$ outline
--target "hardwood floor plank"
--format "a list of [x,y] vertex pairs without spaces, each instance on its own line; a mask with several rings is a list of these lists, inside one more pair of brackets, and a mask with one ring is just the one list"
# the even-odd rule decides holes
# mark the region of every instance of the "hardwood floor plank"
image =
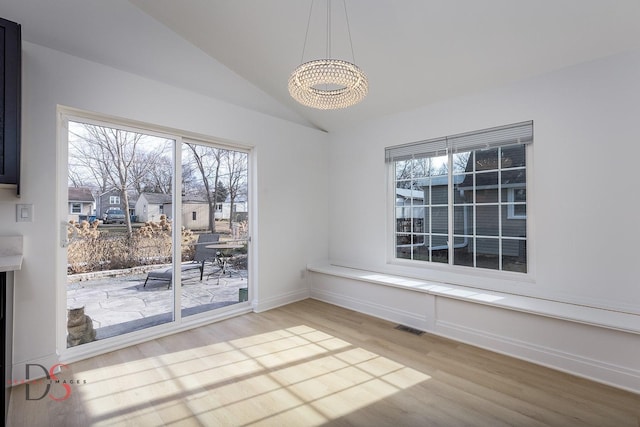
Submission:
[[[26,384],[14,387],[10,406],[9,426],[312,426],[317,425],[340,426],[540,426],[640,426],[640,396],[468,345],[427,334],[418,336],[398,330],[391,323],[313,300],[306,300],[263,313],[248,314],[74,363],[60,373],[59,378],[82,382],[70,386],[71,393],[66,400],[58,402],[44,394],[46,384],[34,384],[30,391],[33,396],[45,396],[38,400],[26,400]],[[50,392],[59,397],[66,391],[61,384],[53,384]]]

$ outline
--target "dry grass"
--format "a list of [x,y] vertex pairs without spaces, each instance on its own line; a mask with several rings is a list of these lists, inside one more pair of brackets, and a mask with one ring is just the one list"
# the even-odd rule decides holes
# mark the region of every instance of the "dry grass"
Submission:
[[[86,221],[80,223],[70,222],[68,226],[68,238],[69,242],[67,250],[68,268],[68,274],[86,273],[96,271],[125,269],[143,265],[169,263],[172,259],[171,223],[163,215],[159,222],[148,222],[136,227],[130,236],[124,226],[100,226],[97,221],[91,224]],[[182,261],[192,260],[195,253],[193,244],[197,241],[197,234],[191,230],[183,229],[181,233],[182,237]],[[216,225],[216,232],[224,236],[231,234],[228,221],[218,221]]]

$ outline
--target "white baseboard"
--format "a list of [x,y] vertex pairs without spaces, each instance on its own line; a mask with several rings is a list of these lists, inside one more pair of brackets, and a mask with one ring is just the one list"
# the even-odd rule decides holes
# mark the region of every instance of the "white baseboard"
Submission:
[[434,330],[427,332],[496,352],[585,378],[636,393],[640,393],[640,371],[571,353],[560,351],[549,347],[532,344],[528,342],[501,335],[493,334],[480,330],[442,321],[436,321],[436,326]]
[[283,294],[270,296],[265,298],[258,298],[258,300],[252,301],[252,306],[255,312],[262,312],[309,298],[310,294],[309,289],[305,288]]

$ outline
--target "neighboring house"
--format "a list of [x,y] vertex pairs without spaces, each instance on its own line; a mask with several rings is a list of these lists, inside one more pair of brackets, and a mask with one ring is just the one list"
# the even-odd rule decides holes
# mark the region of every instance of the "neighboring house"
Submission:
[[171,203],[172,197],[170,194],[158,193],[141,193],[134,206],[134,214],[137,218],[137,222],[159,221],[161,215],[166,215],[168,218],[171,217]]
[[[526,233],[526,173],[524,168],[517,168],[525,159],[519,155],[525,148],[517,148],[512,151],[504,149],[500,160],[508,169],[501,171],[499,183],[496,163],[497,157],[493,150],[476,150],[476,164],[482,169],[490,170],[490,172],[477,171],[473,173],[473,166],[470,159],[465,170],[465,178],[457,187],[456,195],[460,195],[464,203],[470,204],[464,211],[464,217],[457,218],[463,225],[459,234],[471,235],[474,226],[471,222],[472,215],[468,211],[473,200],[473,188],[475,184],[475,196],[476,210],[484,209],[487,213],[476,215],[475,236],[494,236],[499,229],[501,235],[514,238],[502,240],[502,256],[516,256],[524,259],[526,255],[525,239]],[[500,253],[498,245],[494,243],[489,239],[476,239],[476,253],[496,255]],[[498,209],[502,211],[498,216]]]
[[120,191],[115,189],[113,189],[103,193],[98,196],[96,213],[97,217],[101,219],[104,217],[106,211],[110,208],[121,208],[124,212],[124,201]]
[[[137,203],[138,199],[135,195],[130,194],[129,197],[129,215],[131,219],[132,222],[137,221],[139,221],[138,220],[134,218],[136,214],[135,211],[135,207]],[[123,204],[124,206],[124,201]]]
[[183,197],[182,202],[182,223],[183,227],[194,230],[203,229],[207,229],[209,225],[208,214],[209,216],[209,207],[208,202],[201,198],[189,197]]
[[425,206],[424,205],[424,192],[420,190],[416,190],[401,188],[396,188],[395,216],[396,222],[396,230],[398,234],[396,243],[397,251],[406,253],[411,251],[410,246],[420,246],[424,245],[424,236],[414,234],[417,233],[424,233]]
[[[502,164],[511,167],[501,172],[501,181],[498,182],[497,154],[491,150],[477,150],[475,156],[475,161],[479,170],[474,171],[474,165],[469,157],[464,174],[457,174],[453,176],[455,190],[452,195],[456,206],[453,213],[453,224],[455,236],[454,249],[481,254],[511,256],[525,259],[526,254],[525,240],[526,234],[526,177],[524,168],[518,168],[518,162],[522,161],[517,150],[512,152],[505,150],[501,158]],[[419,189],[396,189],[396,246],[398,252],[409,252],[411,247],[415,248],[429,245],[429,239],[424,238],[426,234],[432,233],[431,250],[443,250],[448,248],[446,237],[449,225],[449,213],[447,207],[447,175],[419,178],[414,182]],[[495,238],[497,230],[511,239],[504,239],[500,248]],[[503,212],[498,215],[498,208]],[[474,223],[474,208],[476,214]]]
[[[396,247],[399,252],[410,251],[409,247],[429,246],[429,240],[424,238],[423,233],[433,233],[431,250],[442,250],[447,248],[446,237],[449,221],[447,209],[441,206],[447,203],[448,178],[445,174],[418,179],[414,182],[421,190],[396,188],[396,224],[397,238]],[[467,216],[457,211],[454,216],[454,225],[457,230],[466,229]],[[464,181],[464,175],[455,175],[453,184],[458,185]],[[463,194],[458,192],[455,195],[457,202],[464,203]],[[457,248],[463,247],[467,245],[466,240],[461,243],[456,243]]]
[[[171,195],[159,193],[142,193],[136,202],[134,214],[139,222],[154,221],[158,221],[161,215],[165,214],[168,218],[172,218],[172,206]],[[209,225],[208,217],[209,213],[209,209],[207,201],[200,197],[188,196],[183,196],[182,201],[182,224],[185,228],[198,230],[201,229],[207,229]],[[235,221],[241,221],[247,219],[248,205],[245,196],[239,196],[234,202]],[[221,203],[216,203],[214,207],[214,218],[217,220],[228,220],[231,212],[231,204],[228,196],[226,201]]]
[[[237,196],[234,202],[234,210],[235,216],[234,221],[241,221],[247,219],[248,208],[248,204],[245,196]],[[223,203],[216,203],[215,216],[216,220],[229,220],[231,213],[231,205],[230,198],[228,195],[226,199]]]
[[73,220],[79,222],[82,220],[87,220],[89,216],[93,215],[95,211],[95,200],[90,188],[74,187],[68,187],[68,203],[69,207],[68,216],[69,221]]
[[396,220],[408,221],[409,223],[402,226],[403,227],[402,231],[411,231],[410,218],[420,219],[424,218],[424,191],[420,190],[415,190],[400,188],[396,188]]
[[[160,193],[142,193],[139,198],[135,206],[135,214],[139,222],[156,221],[160,221],[160,216],[164,214],[167,218],[171,218],[173,208],[171,195]],[[182,198],[182,213],[181,218],[182,222],[182,226],[188,229],[199,230],[207,229],[209,225],[208,217],[209,213],[208,203],[204,199],[196,197],[186,196]]]
[[[99,219],[103,219],[108,208],[119,208],[123,211],[125,211],[124,197],[122,197],[122,193],[118,189],[113,189],[98,195],[96,214]],[[136,198],[130,195],[129,196],[129,211],[128,213],[130,216],[135,215]]]
[[[187,196],[183,196],[182,201],[182,214],[181,216],[182,226],[187,229],[196,230],[207,230],[209,226],[208,214],[209,216],[209,209],[207,201],[199,197]],[[166,205],[166,211],[170,213],[173,205],[170,203]]]

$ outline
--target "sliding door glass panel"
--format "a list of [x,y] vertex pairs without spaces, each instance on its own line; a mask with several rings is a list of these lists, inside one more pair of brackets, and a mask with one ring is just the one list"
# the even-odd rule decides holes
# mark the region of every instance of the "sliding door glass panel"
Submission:
[[192,315],[243,302],[248,300],[248,221],[249,217],[248,194],[248,153],[186,140],[181,146],[182,170],[181,212],[183,256],[180,267],[182,280],[181,307],[183,317]]
[[67,271],[67,346],[72,347],[174,321],[174,299],[172,269],[172,235],[171,200],[174,163],[173,158],[174,140],[111,126],[77,122],[68,122]]

